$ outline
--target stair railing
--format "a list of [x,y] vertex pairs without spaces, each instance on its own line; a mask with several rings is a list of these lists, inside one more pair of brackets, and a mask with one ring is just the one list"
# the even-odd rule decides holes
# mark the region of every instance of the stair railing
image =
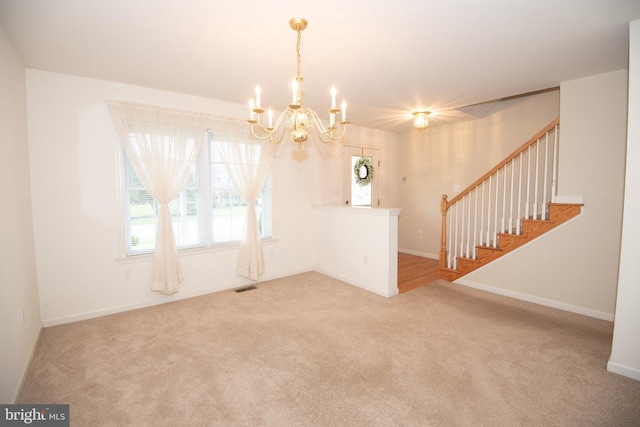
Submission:
[[559,118],[553,121],[493,168],[448,202],[446,194],[442,196],[441,205],[442,220],[441,243],[439,258],[440,268],[457,269],[457,257],[477,259],[476,246],[498,247],[499,233],[521,234],[521,219],[548,219],[547,202],[554,202],[557,192],[558,147],[559,139]]

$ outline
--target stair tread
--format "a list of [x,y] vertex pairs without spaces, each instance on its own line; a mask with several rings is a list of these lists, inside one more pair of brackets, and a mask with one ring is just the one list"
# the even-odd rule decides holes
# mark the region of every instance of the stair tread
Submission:
[[506,236],[520,238],[526,238],[526,235],[522,234],[511,233],[503,232],[505,233],[500,232],[499,231],[498,236]]
[[476,248],[480,249],[484,249],[496,251],[502,251],[505,249],[498,247],[487,246],[481,245],[477,245]]
[[475,263],[479,263],[480,261],[477,259],[460,256],[458,256],[456,257],[458,261],[463,261]]

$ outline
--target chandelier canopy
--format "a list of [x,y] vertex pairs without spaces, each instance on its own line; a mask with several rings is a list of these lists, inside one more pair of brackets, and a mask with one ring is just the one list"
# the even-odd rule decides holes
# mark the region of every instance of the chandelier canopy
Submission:
[[[313,127],[323,143],[342,139],[345,133],[348,122],[346,118],[346,103],[343,99],[340,109],[336,105],[336,90],[334,85],[331,89],[331,105],[328,110],[329,116],[328,127],[324,126],[319,117],[312,109],[302,106],[302,94],[301,85],[304,80],[300,72],[300,49],[301,33],[307,26],[307,21],[302,18],[294,18],[289,21],[290,26],[297,34],[296,50],[297,54],[297,67],[296,74],[292,82],[292,101],[273,124],[273,112],[270,107],[267,113],[267,125],[262,122],[262,115],[265,111],[261,104],[261,91],[260,86],[256,86],[255,93],[255,101],[252,97],[249,103],[250,109],[250,115],[247,121],[250,125],[252,135],[257,138],[263,140],[269,139],[272,143],[277,144],[281,142],[287,128],[291,129],[291,139],[296,145],[296,151],[304,151],[304,144],[308,138],[308,129]],[[337,123],[337,115],[340,115],[340,119]],[[338,131],[338,122],[341,126]]]

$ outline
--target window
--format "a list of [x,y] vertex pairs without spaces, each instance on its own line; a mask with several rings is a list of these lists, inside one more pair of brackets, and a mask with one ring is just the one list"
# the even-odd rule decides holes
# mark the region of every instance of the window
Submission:
[[[366,154],[362,148],[357,147],[345,146],[344,150],[345,186],[345,204],[355,206],[379,206],[378,193],[378,149],[366,149]],[[354,167],[363,155],[371,161],[374,167],[373,181],[365,186],[359,185],[354,174]]]
[[[353,156],[352,154],[351,159],[350,169],[351,173],[351,206],[372,206],[372,185],[373,184],[369,183],[363,186],[359,185],[356,179],[357,178],[354,173],[354,168],[359,160],[360,160],[361,156]],[[369,156],[365,156],[370,162],[373,159]]]
[[[187,183],[175,200],[169,204],[175,238],[178,249],[202,247],[239,242],[243,232],[247,203],[234,188],[214,144],[229,144],[209,131],[208,143],[203,144],[198,161],[194,165]],[[154,252],[158,210],[158,205],[141,184],[123,150],[122,154],[124,182],[124,207],[126,254],[132,255]],[[271,180],[269,176],[259,197],[255,202],[261,238],[271,238]]]

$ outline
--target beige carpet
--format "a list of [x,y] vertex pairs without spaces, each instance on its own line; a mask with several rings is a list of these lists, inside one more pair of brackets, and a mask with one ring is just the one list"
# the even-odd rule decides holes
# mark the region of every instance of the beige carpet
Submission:
[[612,339],[612,324],[439,281],[388,300],[317,273],[308,273],[258,284],[257,289],[242,293],[227,291],[145,309],[44,329],[19,401],[23,403],[70,403],[71,426],[551,426],[640,426],[640,383],[605,371]]

